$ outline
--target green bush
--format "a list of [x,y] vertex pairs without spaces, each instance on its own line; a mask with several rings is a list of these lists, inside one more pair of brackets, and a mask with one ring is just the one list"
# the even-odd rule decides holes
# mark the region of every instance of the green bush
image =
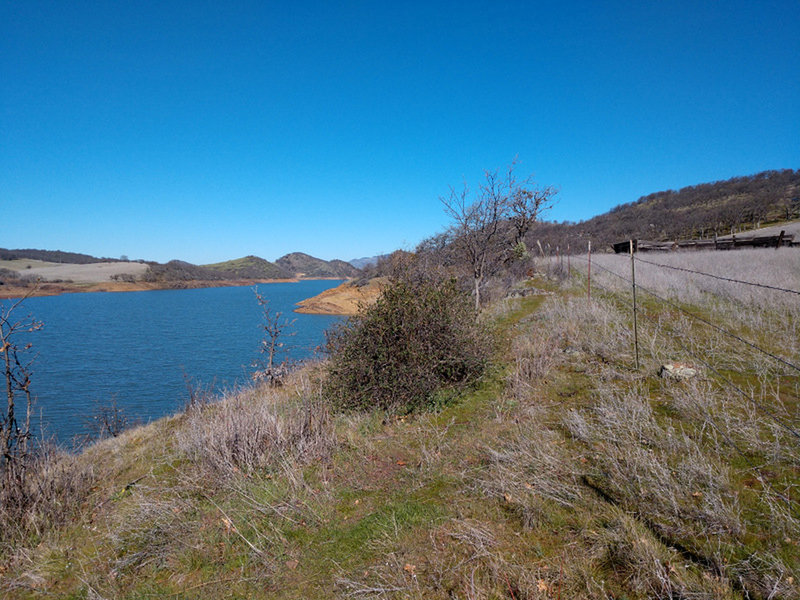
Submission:
[[487,364],[491,346],[488,335],[476,321],[471,299],[457,288],[454,280],[430,280],[406,276],[390,281],[375,304],[366,308],[327,335],[329,356],[327,391],[336,406],[343,409],[358,410],[382,409],[392,412],[408,412],[431,405],[441,389],[452,389],[473,381],[481,375]]

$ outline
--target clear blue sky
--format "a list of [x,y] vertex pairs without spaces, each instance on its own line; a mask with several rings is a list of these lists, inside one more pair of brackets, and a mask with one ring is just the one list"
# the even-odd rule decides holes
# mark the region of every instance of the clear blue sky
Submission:
[[447,225],[438,199],[464,180],[476,184],[484,169],[502,168],[518,155],[521,172],[561,189],[551,220],[582,220],[649,193],[771,169],[800,168],[800,5],[799,1],[577,2],[208,2],[204,1],[50,2],[0,0],[0,247],[33,247],[165,261],[176,257],[202,264],[254,253],[271,260],[295,250],[326,258],[350,259],[410,247]]

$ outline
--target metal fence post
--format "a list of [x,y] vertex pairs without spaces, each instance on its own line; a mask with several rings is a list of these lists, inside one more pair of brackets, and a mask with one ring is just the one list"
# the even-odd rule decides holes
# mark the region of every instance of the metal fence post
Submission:
[[591,299],[591,240],[588,243],[588,260],[587,283],[587,295],[589,302]]
[[635,352],[635,362],[636,368],[638,371],[640,367],[639,360],[638,327],[637,318],[636,284],[635,277],[634,242],[631,238],[629,244],[631,264],[632,287],[633,309],[634,340]]

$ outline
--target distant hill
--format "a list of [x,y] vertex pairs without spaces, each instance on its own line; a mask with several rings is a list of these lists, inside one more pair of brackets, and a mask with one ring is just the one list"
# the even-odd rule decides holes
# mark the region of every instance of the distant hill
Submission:
[[215,271],[230,274],[229,278],[248,279],[284,279],[292,277],[292,274],[278,265],[256,256],[250,255],[245,257],[214,264],[203,265],[203,268],[211,269]]
[[163,264],[153,263],[143,278],[146,281],[160,282],[171,281],[190,281],[194,280],[207,281],[212,281],[246,279],[285,279],[293,277],[288,272],[279,266],[262,258],[250,255],[245,257],[224,262],[206,265],[196,265],[178,260],[173,260]]
[[286,271],[300,277],[312,278],[315,277],[340,277],[344,278],[355,277],[360,274],[359,270],[352,265],[343,261],[339,260],[326,261],[309,255],[304,253],[296,252],[285,255],[275,262]]
[[35,249],[8,249],[0,248],[0,260],[7,260],[30,259],[56,263],[81,264],[87,264],[103,262],[120,262],[120,259],[104,258],[100,258],[85,254],[69,252]]
[[537,241],[554,251],[557,246],[564,252],[567,248],[585,250],[590,239],[594,248],[601,251],[608,250],[613,243],[631,238],[659,241],[682,239],[711,238],[745,230],[750,230],[767,223],[800,218],[800,170],[787,169],[778,171],[770,171],[731,179],[649,194],[633,202],[620,205],[605,213],[579,223],[560,223],[544,222],[536,224],[527,235],[526,242],[529,248],[538,252]]
[[359,258],[348,261],[350,264],[358,269],[362,269],[365,267],[376,264],[380,260],[389,256],[385,254],[376,256]]
[[188,281],[196,280],[205,281],[216,281],[229,279],[230,275],[228,273],[178,260],[172,260],[164,264],[153,263],[142,278],[146,282],[155,282]]

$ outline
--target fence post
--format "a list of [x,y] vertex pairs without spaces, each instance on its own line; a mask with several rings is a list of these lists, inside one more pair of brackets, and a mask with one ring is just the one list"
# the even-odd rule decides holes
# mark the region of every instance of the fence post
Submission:
[[588,243],[588,260],[587,283],[587,295],[589,302],[591,299],[591,240]]
[[562,255],[560,251],[560,245],[557,245],[556,249],[557,255],[557,260],[559,272],[559,277],[563,276],[563,259]]
[[629,244],[631,264],[632,286],[633,310],[634,339],[635,355],[635,362],[636,368],[638,371],[640,367],[639,360],[638,327],[637,318],[637,311],[636,292],[635,271],[634,242],[631,238]]
[[568,242],[567,247],[567,256],[568,274],[568,278],[571,278],[571,273],[570,246]]

